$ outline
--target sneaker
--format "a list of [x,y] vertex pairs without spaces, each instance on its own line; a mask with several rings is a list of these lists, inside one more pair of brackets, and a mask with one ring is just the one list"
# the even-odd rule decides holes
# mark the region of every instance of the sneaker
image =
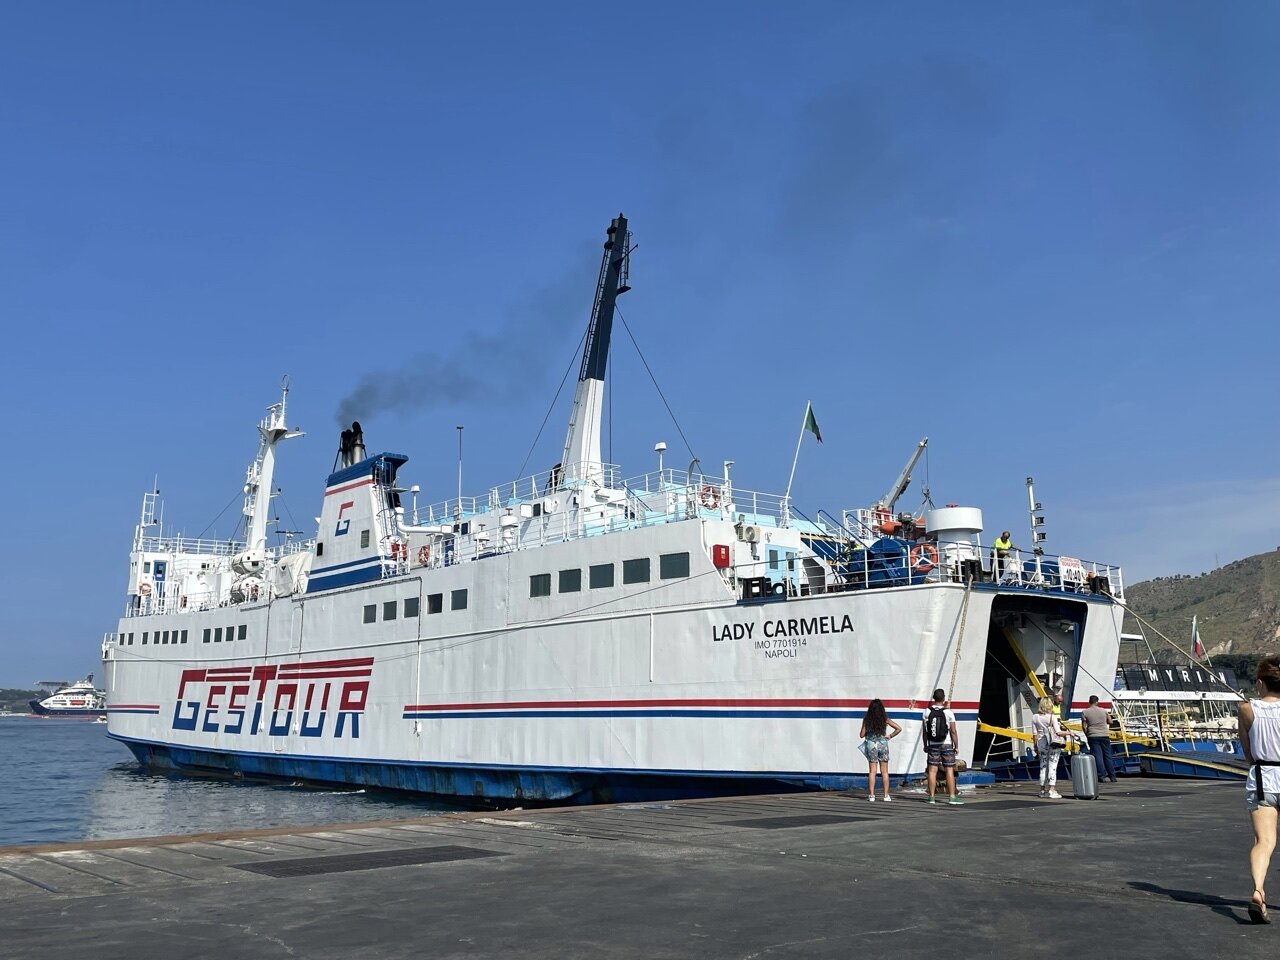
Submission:
[[892,801],[892,797],[886,795],[882,797],[884,803],[885,802],[890,802]]
[[1039,792],[1039,798],[1047,798],[1048,794],[1046,790],[1042,789]]
[[927,799],[929,804],[934,804],[936,803],[936,799],[931,796]]
[[955,796],[951,796],[947,802],[951,805],[963,805],[964,801],[957,795]]
[[876,797],[872,796],[868,796],[867,798],[868,802],[875,802]]
[[1048,798],[1053,799],[1062,799],[1062,795],[1055,790],[1050,790],[1048,793]]

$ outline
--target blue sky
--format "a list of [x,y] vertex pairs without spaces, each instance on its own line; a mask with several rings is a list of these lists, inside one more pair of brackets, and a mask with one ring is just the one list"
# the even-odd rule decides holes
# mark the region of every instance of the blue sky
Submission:
[[[807,399],[812,401],[827,442],[803,447],[794,490],[804,512],[868,504],[885,490],[920,437],[932,437],[926,476],[935,501],[983,506],[989,530],[1026,531],[1025,476],[1035,475],[1053,551],[1126,565],[1129,579],[1203,570],[1280,544],[1275,308],[1280,299],[1280,63],[1274,55],[1280,8],[1268,3],[878,4],[865,3],[543,4],[75,2],[7,6],[0,55],[0,304],[7,328],[0,393],[8,419],[1,686],[90,672],[123,604],[128,548],[141,496],[158,474],[169,523],[189,534],[232,535],[258,420],[284,373],[292,377],[291,419],[309,433],[282,451],[283,526],[312,527],[345,401],[377,386],[361,417],[370,446],[411,455],[404,477],[435,501],[455,490],[457,424],[466,424],[465,487],[477,494],[519,472],[587,320],[604,226],[623,210],[638,244],[623,313],[704,469],[732,458],[738,487],[782,492]],[[630,476],[651,469],[657,439],[680,466],[690,457],[622,328],[612,356],[611,456]],[[548,469],[563,445],[566,390],[523,473]],[[902,503],[918,504],[924,469]]]

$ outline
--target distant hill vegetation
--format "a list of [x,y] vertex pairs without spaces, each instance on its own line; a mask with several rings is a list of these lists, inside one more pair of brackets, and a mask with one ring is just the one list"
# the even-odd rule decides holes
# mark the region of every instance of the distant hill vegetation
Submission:
[[[1199,576],[1177,575],[1134,584],[1126,589],[1127,605],[1190,653],[1192,617],[1198,618],[1200,638],[1213,662],[1249,664],[1260,656],[1280,656],[1280,550],[1238,560]],[[1178,655],[1148,630],[1144,631],[1160,659],[1173,661]],[[1126,615],[1124,630],[1128,633],[1141,633],[1139,622]]]
[[29,700],[43,696],[38,690],[24,690],[12,688],[0,688],[0,713],[11,712],[27,713],[29,709]]

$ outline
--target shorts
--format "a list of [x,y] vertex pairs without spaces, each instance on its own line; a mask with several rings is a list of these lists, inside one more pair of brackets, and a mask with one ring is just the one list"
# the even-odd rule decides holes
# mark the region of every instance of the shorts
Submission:
[[927,744],[926,749],[928,767],[935,767],[954,768],[956,764],[955,746],[949,742],[934,744]]
[[1247,789],[1246,800],[1247,809],[1252,812],[1261,808],[1266,807],[1280,810],[1280,792],[1276,792],[1264,791],[1262,802],[1260,804],[1257,798],[1256,789]]
[[889,745],[888,738],[884,736],[867,736],[866,741],[866,756],[869,763],[884,762],[889,762]]

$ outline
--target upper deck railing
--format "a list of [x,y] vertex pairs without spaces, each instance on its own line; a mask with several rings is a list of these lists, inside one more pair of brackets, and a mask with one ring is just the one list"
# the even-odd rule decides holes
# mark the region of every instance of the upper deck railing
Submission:
[[245,551],[244,541],[206,539],[185,537],[181,535],[170,536],[144,537],[137,540],[137,550],[149,553],[198,554],[229,557]]

